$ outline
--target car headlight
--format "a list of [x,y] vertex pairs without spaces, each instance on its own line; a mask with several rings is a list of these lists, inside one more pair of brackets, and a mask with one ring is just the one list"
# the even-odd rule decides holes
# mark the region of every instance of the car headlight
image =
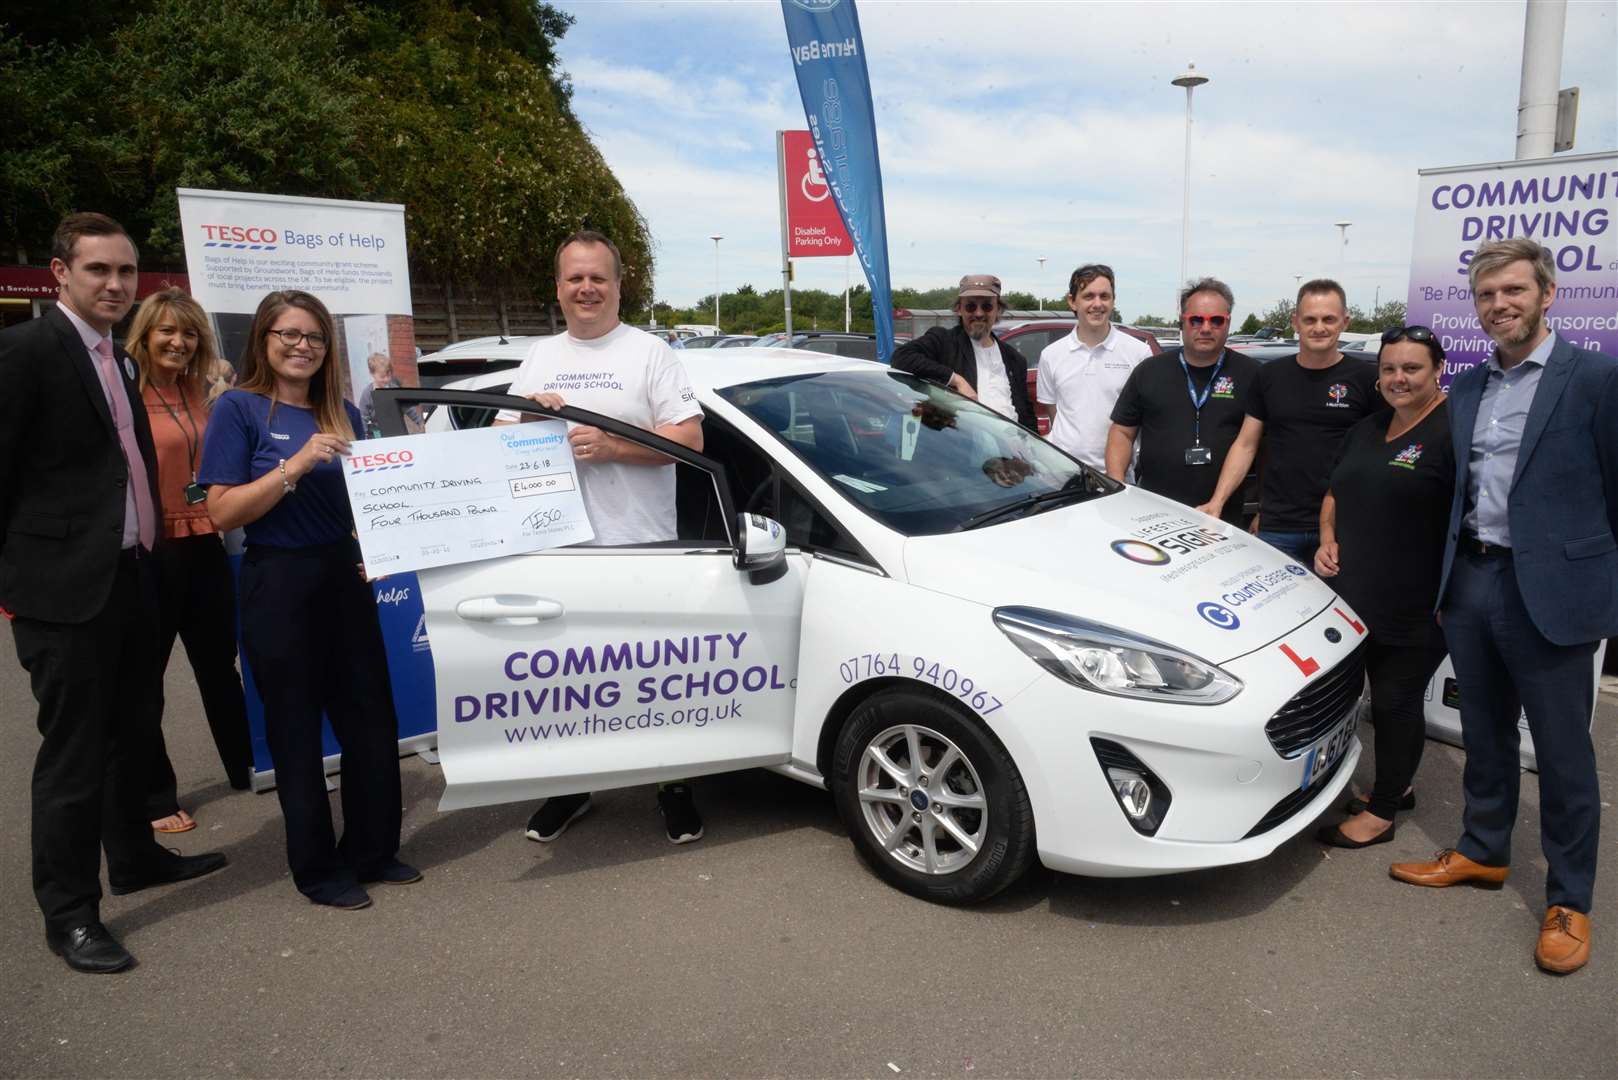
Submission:
[[1073,616],[1027,607],[1002,607],[992,612],[996,625],[1019,648],[1055,676],[1084,689],[1120,696],[1195,705],[1218,705],[1231,699],[1243,689],[1241,681],[1217,666],[1167,644]]

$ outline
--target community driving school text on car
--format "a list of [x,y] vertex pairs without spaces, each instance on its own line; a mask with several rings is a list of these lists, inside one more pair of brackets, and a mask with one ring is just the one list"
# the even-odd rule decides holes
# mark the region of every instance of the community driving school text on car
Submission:
[[[1062,871],[1111,876],[1173,872],[1261,858],[1304,827],[1343,789],[1361,750],[1354,736],[1365,628],[1353,611],[1305,568],[1247,534],[1148,492],[1114,483],[992,411],[885,366],[779,349],[763,355],[744,348],[692,354],[685,363],[705,414],[706,453],[681,460],[682,540],[643,547],[572,547],[423,571],[420,575],[436,672],[445,810],[762,766],[831,790],[857,849],[886,881],[919,896],[949,902],[982,900],[1016,879],[1035,859]],[[446,389],[384,392],[468,407],[436,410],[434,419],[486,417],[508,400]]]

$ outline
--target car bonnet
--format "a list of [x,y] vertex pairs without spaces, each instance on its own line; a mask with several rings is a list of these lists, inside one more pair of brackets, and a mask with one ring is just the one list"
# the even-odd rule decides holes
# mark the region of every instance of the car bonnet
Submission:
[[907,539],[903,555],[906,575],[914,585],[991,607],[1024,606],[1072,615],[1175,646],[1214,663],[1226,663],[1274,641],[1334,603],[1351,610],[1309,569],[1236,527],[1135,487],[1116,494],[965,532]]

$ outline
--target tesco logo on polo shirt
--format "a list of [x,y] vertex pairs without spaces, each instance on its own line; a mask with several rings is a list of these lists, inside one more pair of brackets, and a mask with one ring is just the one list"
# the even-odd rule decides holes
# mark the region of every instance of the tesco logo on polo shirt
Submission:
[[414,456],[412,450],[404,449],[372,454],[355,454],[350,457],[350,475],[412,467],[414,462]]

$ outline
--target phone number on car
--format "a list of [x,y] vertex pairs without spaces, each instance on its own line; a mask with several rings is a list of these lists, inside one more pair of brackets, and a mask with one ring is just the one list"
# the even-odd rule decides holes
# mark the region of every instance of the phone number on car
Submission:
[[958,698],[986,716],[1002,707],[1002,700],[983,689],[976,681],[952,668],[919,656],[908,657],[902,665],[899,654],[867,653],[852,657],[839,663],[839,674],[845,683],[851,684],[866,678],[888,676],[908,676],[919,681],[927,681]]

